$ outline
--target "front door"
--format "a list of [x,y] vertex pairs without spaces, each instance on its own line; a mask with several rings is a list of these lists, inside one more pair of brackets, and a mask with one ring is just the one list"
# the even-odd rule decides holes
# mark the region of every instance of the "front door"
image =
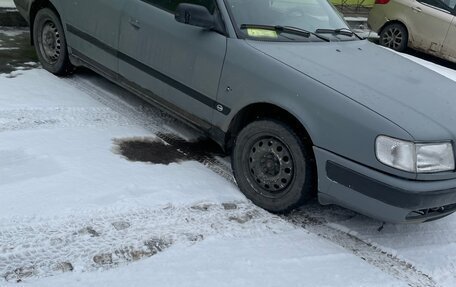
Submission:
[[119,71],[122,77],[136,86],[140,90],[150,91],[149,97],[162,104],[182,113],[184,117],[194,121],[193,115],[197,119],[209,124],[212,122],[212,115],[218,106],[216,102],[218,87],[226,50],[227,42],[226,36],[215,32],[177,22],[174,18],[174,10],[180,2],[199,4],[205,6],[213,13],[218,13],[216,0],[186,0],[182,1],[142,0],[131,0],[124,10],[121,21],[119,49]]
[[62,1],[64,8],[67,33],[67,40],[69,45],[72,49],[72,53],[78,56],[83,56],[89,60],[93,64],[100,65],[104,68],[116,72],[118,71],[118,62],[116,52],[118,47],[120,18],[123,7],[127,1],[125,0],[72,0],[70,1]]
[[[448,7],[442,2],[445,0],[419,0],[413,1],[412,5],[407,12],[408,26],[411,31],[412,47],[432,54],[439,54],[441,50],[453,17],[453,15],[448,11]],[[447,10],[444,9],[446,6]]]

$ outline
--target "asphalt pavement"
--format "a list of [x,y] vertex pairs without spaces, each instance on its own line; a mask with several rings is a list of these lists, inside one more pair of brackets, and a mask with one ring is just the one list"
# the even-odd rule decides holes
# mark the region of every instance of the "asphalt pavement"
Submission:
[[27,28],[22,28],[0,27],[0,73],[10,73],[17,70],[21,70],[33,68],[37,66],[37,59],[34,47],[30,45],[30,35]]

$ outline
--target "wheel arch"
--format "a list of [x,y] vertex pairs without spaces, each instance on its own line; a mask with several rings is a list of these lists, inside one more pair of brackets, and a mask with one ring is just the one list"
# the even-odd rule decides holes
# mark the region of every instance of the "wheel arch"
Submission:
[[34,23],[36,16],[38,12],[39,11],[44,8],[48,8],[52,10],[56,13],[60,20],[61,22],[61,17],[56,7],[52,2],[51,0],[34,0],[31,5],[29,14],[30,28],[30,37],[32,47],[34,44],[33,40],[34,35]]
[[282,121],[287,124],[300,136],[304,143],[312,147],[313,145],[312,139],[310,134],[305,126],[294,114],[279,106],[271,103],[262,102],[260,103],[253,103],[239,110],[232,119],[225,137],[225,148],[227,151],[231,151],[234,145],[235,140],[240,131],[248,124],[261,119],[270,119]]

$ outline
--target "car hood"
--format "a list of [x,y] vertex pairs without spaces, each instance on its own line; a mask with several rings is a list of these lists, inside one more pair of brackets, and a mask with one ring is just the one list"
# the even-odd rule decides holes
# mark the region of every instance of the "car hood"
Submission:
[[449,79],[396,53],[366,41],[358,41],[323,43],[293,43],[248,41],[252,47],[325,85],[326,85],[388,119],[403,128],[416,140],[451,140],[456,138],[456,82]]

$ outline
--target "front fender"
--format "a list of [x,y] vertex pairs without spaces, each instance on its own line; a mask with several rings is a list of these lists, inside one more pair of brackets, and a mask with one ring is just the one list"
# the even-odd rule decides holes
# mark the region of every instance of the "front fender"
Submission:
[[375,158],[375,141],[378,135],[384,134],[407,140],[414,140],[405,130],[384,117],[327,86],[299,72],[246,44],[244,40],[234,39],[229,39],[225,63],[221,78],[218,98],[219,102],[231,108],[231,113],[227,116],[217,112],[214,117],[214,125],[226,132],[236,114],[245,107],[257,103],[268,103],[286,110],[302,123],[315,146],[370,167],[407,178],[416,179],[416,174],[398,171],[383,165]]

